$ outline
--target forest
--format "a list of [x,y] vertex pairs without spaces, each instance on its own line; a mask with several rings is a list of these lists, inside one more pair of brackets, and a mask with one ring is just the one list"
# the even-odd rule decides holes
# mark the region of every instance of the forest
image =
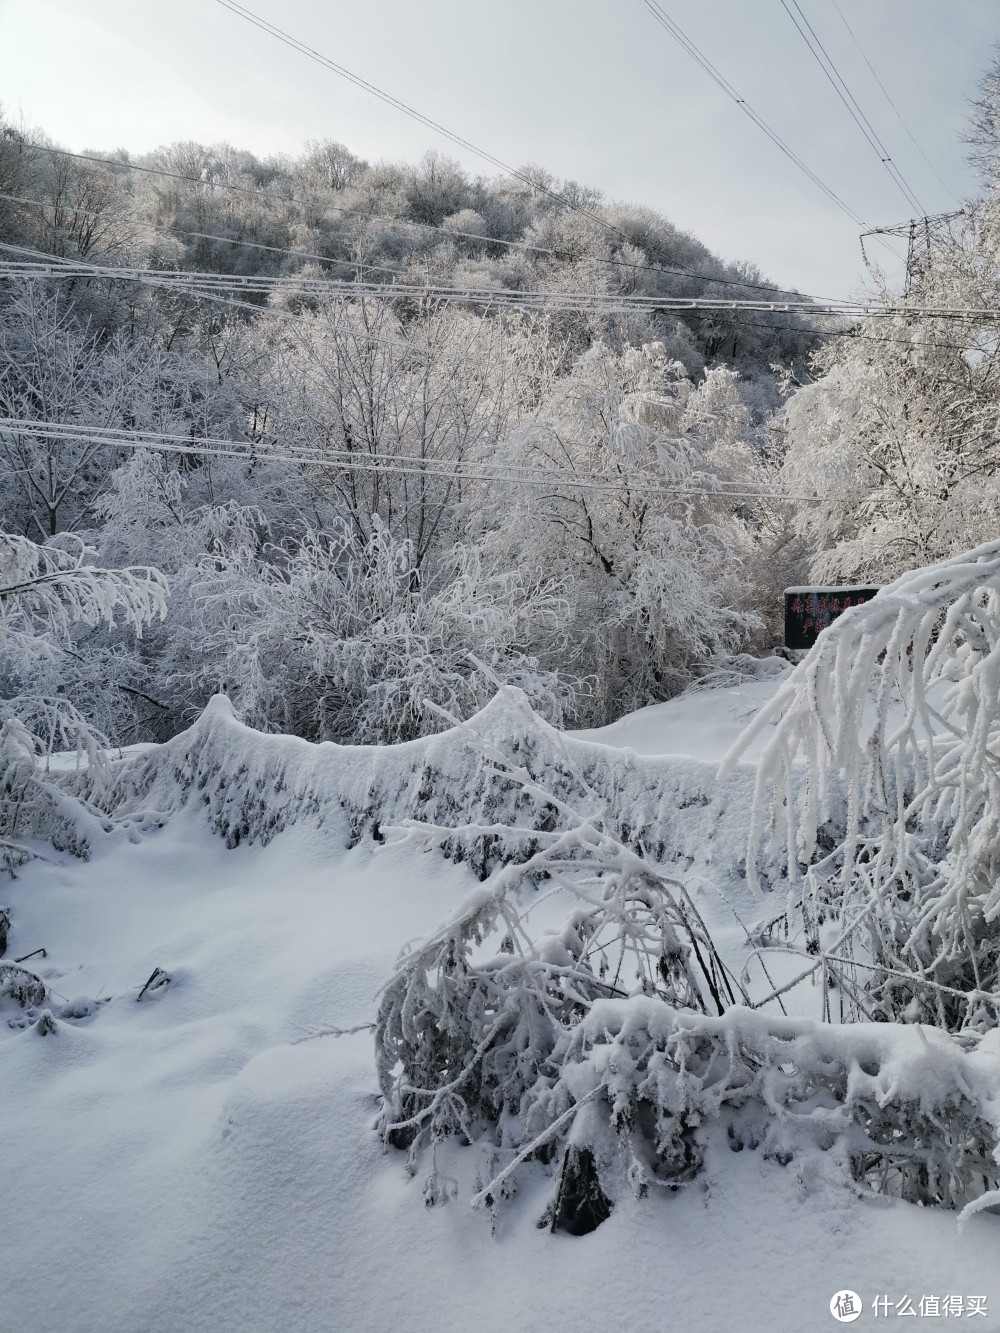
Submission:
[[[173,145],[134,163],[71,157],[7,123],[0,137],[0,231],[5,247],[0,387],[3,530],[62,558],[111,569],[153,565],[169,583],[168,613],[137,638],[107,625],[81,625],[50,661],[50,695],[60,689],[114,743],[165,738],[190,721],[222,686],[253,725],[319,739],[389,742],[437,727],[423,700],[469,715],[503,682],[519,684],[551,721],[598,723],[682,688],[715,655],[774,640],[781,580],[802,558],[776,497],[782,404],[818,342],[805,300],[802,316],[657,311],[656,297],[773,294],[752,266],[727,266],[647,209],[604,204],[597,192],[529,166],[523,180],[476,180],[434,152],[415,167],[363,163],[337,142],[311,143],[300,160],[262,160],[226,146]],[[267,280],[267,290],[223,291],[88,274],[24,276],[39,254],[56,264]],[[640,297],[649,309],[602,311],[601,298]],[[566,293],[572,302],[519,306],[512,297]],[[380,286],[359,296],[343,286],[375,278]]]

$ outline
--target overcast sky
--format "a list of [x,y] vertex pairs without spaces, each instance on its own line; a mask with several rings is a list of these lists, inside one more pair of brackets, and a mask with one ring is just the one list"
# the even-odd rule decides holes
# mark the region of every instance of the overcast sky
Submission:
[[[327,56],[513,166],[531,162],[604,191],[606,197],[651,205],[727,259],[752,259],[770,279],[817,295],[855,294],[864,276],[856,226],[783,156],[653,19],[640,0],[501,0],[252,0],[247,6]],[[490,171],[483,163],[209,0],[0,0],[0,100],[7,112],[43,128],[58,144],[75,150],[124,148],[136,153],[176,140],[227,141],[258,153],[298,152],[306,138],[338,138],[363,158],[416,161],[431,146],[461,160],[473,172]],[[801,0],[802,9],[920,202],[931,213],[952,210],[974,190],[961,141],[968,102],[1000,36],[999,0]],[[913,212],[830,86],[778,0],[661,0],[663,8],[776,132],[870,226],[898,223]],[[907,125],[905,130],[857,50],[839,8]],[[906,132],[908,128],[942,180],[938,180]],[[902,262],[877,250],[891,273]]]

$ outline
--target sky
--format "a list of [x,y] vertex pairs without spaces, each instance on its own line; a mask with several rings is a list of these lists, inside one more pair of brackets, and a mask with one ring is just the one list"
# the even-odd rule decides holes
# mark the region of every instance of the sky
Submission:
[[[859,293],[866,278],[856,225],[778,150],[637,0],[420,0],[254,0],[249,9],[512,167],[536,162],[556,174],[602,190],[606,198],[651,206],[727,260],[750,260],[772,281],[815,295],[842,298]],[[40,127],[57,143],[74,151],[124,149],[137,154],[177,140],[226,141],[259,154],[300,152],[306,139],[334,138],[367,160],[417,161],[430,147],[457,159],[473,173],[495,173],[486,163],[209,0],[0,0],[0,103],[8,116]],[[919,203],[929,213],[952,211],[976,191],[961,144],[969,103],[1000,34],[999,0],[799,0],[799,5]],[[838,98],[780,0],[661,0],[662,7],[744,99],[863,222],[872,227],[903,223],[916,212]],[[869,248],[890,277],[901,280],[905,243]],[[897,110],[890,105],[859,50],[859,44]]]

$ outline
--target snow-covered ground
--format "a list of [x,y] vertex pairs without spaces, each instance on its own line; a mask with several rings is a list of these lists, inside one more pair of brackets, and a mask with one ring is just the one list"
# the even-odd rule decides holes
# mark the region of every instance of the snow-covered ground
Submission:
[[[163,828],[99,848],[89,863],[33,864],[2,892],[13,921],[7,959],[44,946],[48,957],[29,961],[49,986],[58,1029],[43,1038],[12,1001],[3,1001],[0,1041],[3,1231],[0,1253],[0,1328],[41,1333],[396,1332],[582,1329],[789,1333],[834,1327],[829,1298],[848,1287],[866,1301],[858,1326],[893,1317],[904,1296],[987,1298],[987,1328],[1000,1316],[999,1217],[976,1216],[959,1236],[954,1214],[853,1197],[839,1175],[788,1167],[718,1145],[697,1180],[672,1195],[622,1203],[596,1232],[578,1239],[536,1228],[554,1183],[540,1166],[530,1168],[492,1235],[489,1217],[467,1205],[480,1154],[455,1145],[440,1166],[458,1182],[457,1198],[429,1210],[400,1153],[384,1151],[372,1128],[377,1109],[371,1034],[322,1035],[372,1021],[377,993],[404,942],[426,933],[477,881],[469,868],[398,844],[353,838],[350,815],[291,824],[267,844],[226,848],[198,807],[171,812]],[[721,756],[774,685],[757,681],[656,706],[580,739],[645,754],[687,756],[674,767]],[[742,935],[723,899],[703,888],[706,915],[727,949],[737,957]],[[136,998],[156,967],[171,981]],[[741,914],[753,909],[734,881],[732,903]],[[731,788],[746,802],[747,783]]]
[[[646,755],[669,755],[688,756],[715,762],[720,761],[761,706],[768,701],[791,670],[790,664],[779,658],[768,658],[759,679],[746,679],[738,684],[722,688],[694,690],[666,703],[650,705],[601,728],[575,731],[570,735]],[[765,741],[758,738],[749,753],[755,758]]]

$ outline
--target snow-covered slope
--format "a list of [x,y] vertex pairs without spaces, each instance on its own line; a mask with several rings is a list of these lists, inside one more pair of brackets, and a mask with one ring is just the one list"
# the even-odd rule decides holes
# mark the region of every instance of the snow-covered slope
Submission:
[[[758,662],[754,674],[731,685],[691,690],[679,697],[638,710],[605,727],[571,732],[571,736],[649,756],[689,756],[714,763],[722,759],[761,706],[768,701],[791,670],[790,663],[774,656]],[[758,741],[749,753],[752,758],[759,753],[764,741]]]
[[[466,1203],[482,1162],[476,1148],[449,1147],[438,1168],[456,1179],[457,1198],[429,1210],[400,1153],[384,1151],[372,1128],[377,1109],[370,1032],[323,1036],[372,1021],[376,995],[404,942],[427,933],[478,881],[475,868],[370,835],[408,814],[444,818],[462,793],[466,816],[510,811],[465,736],[448,735],[390,750],[347,750],[249,733],[220,702],[190,732],[119,773],[117,797],[144,815],[85,862],[33,863],[4,892],[12,920],[8,959],[44,946],[48,956],[27,962],[45,979],[57,1029],[44,1037],[14,1001],[3,1001],[0,1046],[4,1139],[0,1176],[6,1208],[0,1257],[0,1326],[40,1333],[324,1333],[677,1328],[709,1333],[833,1328],[828,1301],[842,1287],[861,1293],[870,1325],[875,1297],[986,1296],[994,1319],[1000,1311],[995,1255],[1000,1219],[979,1215],[959,1237],[952,1214],[853,1197],[833,1168],[787,1166],[720,1145],[698,1178],[677,1193],[622,1203],[596,1232],[576,1239],[535,1229],[553,1185],[541,1166],[530,1167],[491,1235],[489,1218]],[[672,758],[614,749],[602,738],[567,738],[566,751],[600,791],[623,801],[693,877],[726,881],[738,909],[750,909],[733,871],[754,772],[739,769],[723,792],[713,788],[713,764],[688,740]],[[476,723],[499,744],[528,740],[521,706],[507,695]],[[552,771],[559,735],[537,728],[531,756]],[[682,724],[689,701],[657,712]],[[138,995],[157,967],[171,979]],[[729,746],[720,721],[711,756]],[[716,717],[736,704],[721,691]]]

